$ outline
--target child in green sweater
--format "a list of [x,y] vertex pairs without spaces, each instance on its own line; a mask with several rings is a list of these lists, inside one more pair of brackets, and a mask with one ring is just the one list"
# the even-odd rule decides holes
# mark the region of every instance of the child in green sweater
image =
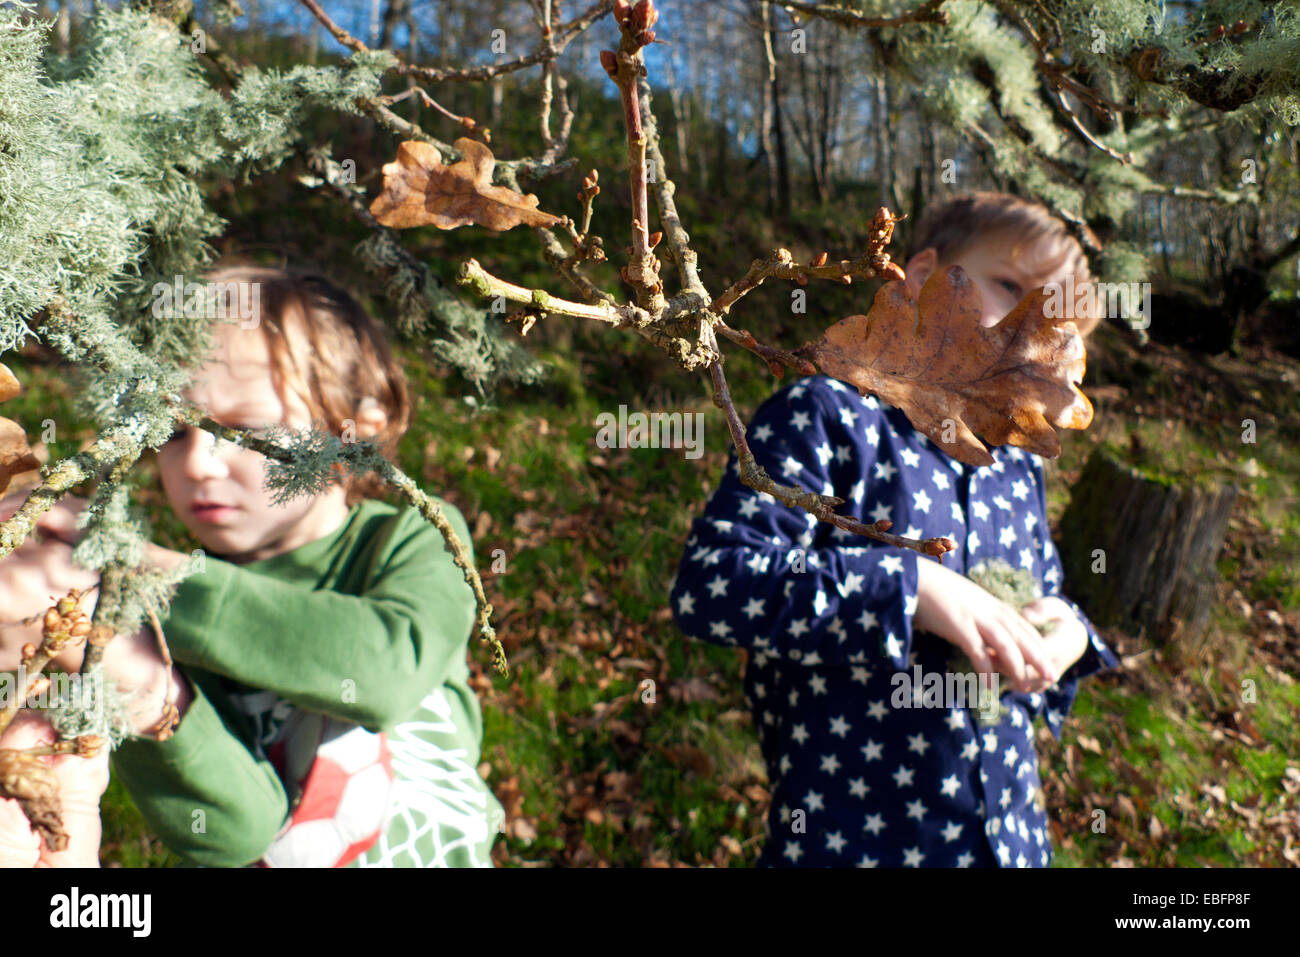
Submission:
[[[176,663],[170,682],[149,630],[116,638],[105,656],[105,670],[131,695],[133,727],[143,735],[175,707],[180,721],[165,741],[133,736],[112,753],[112,766],[159,837],[188,863],[211,866],[486,866],[503,810],[477,772],[482,729],[479,704],[468,684],[467,650],[476,602],[438,532],[412,509],[368,499],[379,487],[343,477],[321,493],[276,505],[263,485],[264,455],[182,427],[158,453],[159,470],[170,505],[204,548],[197,558],[150,545],[149,558],[160,567],[203,562],[181,585],[161,625]],[[378,326],[349,295],[318,276],[237,267],[210,275],[212,283],[256,284],[261,313],[255,326],[214,323],[215,352],[197,372],[187,397],[223,425],[253,430],[280,423],[297,429],[323,420],[335,435],[370,440],[391,457],[411,415],[405,383]],[[76,500],[49,513],[41,527],[71,543],[76,537]],[[0,562],[0,602],[14,618],[14,577]],[[463,541],[470,543],[468,528],[457,509],[441,504]],[[85,583],[68,572],[46,595]]]

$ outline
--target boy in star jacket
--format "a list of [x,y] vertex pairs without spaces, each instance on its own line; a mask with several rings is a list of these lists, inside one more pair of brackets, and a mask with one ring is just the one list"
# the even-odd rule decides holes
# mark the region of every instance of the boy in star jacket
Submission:
[[[1061,595],[1062,570],[1048,532],[1040,458],[1012,446],[990,448],[995,463],[979,469],[961,464],[912,427],[904,413],[831,378],[814,375],[779,391],[759,408],[748,430],[750,449],[773,478],[846,500],[840,511],[866,522],[887,519],[906,537],[948,536],[959,546],[941,562],[844,532],[741,484],[732,459],[703,516],[695,520],[671,595],[675,620],[689,636],[749,651],[744,683],[772,786],[768,841],[758,863],[764,866],[1047,866],[1052,849],[1033,745],[1033,720],[1041,714],[1058,738],[1080,678],[1117,663],[1079,607]],[[981,292],[986,326],[998,323],[1029,290],[1053,282],[1090,282],[1082,249],[1045,208],[1004,194],[973,194],[935,209],[921,222],[906,273],[915,290],[936,269],[960,263]],[[970,657],[981,673],[996,668],[1013,690],[1001,696],[1002,719],[983,723],[975,707],[926,706],[920,695],[897,695],[897,672],[947,673],[954,644],[963,639],[977,651]],[[1045,597],[1016,612],[962,574],[994,558],[1033,573]],[[1100,319],[1091,314],[1075,320],[1085,336]],[[1033,626],[1051,622],[1043,637]]]

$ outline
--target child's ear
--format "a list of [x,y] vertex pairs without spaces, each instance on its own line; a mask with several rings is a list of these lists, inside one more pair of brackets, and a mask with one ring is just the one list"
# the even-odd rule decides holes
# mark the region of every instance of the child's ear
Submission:
[[929,247],[914,255],[908,262],[904,269],[906,276],[906,281],[914,297],[919,294],[921,287],[937,267],[938,261],[937,250],[933,247]]

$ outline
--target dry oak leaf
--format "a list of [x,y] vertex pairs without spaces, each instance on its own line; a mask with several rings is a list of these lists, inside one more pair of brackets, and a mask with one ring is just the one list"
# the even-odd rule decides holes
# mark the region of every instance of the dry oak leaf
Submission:
[[[19,424],[0,415],[0,497],[5,494],[12,478],[40,468],[40,462],[34,456],[27,442],[25,432]],[[11,399],[20,393],[21,387],[17,379],[5,365],[0,364],[0,401]]]
[[976,434],[992,445],[1012,444],[1051,459],[1060,455],[1060,440],[1052,426],[1084,430],[1092,420],[1092,406],[1077,386],[1085,371],[1084,345],[1072,320],[1049,318],[1043,311],[1049,295],[1042,289],[1032,291],[998,324],[988,329],[980,324],[981,301],[977,288],[961,267],[953,265],[931,274],[915,299],[906,281],[891,281],[879,289],[868,315],[849,316],[829,328],[818,341],[803,346],[795,353],[812,361],[825,373],[855,386],[864,395],[872,393],[903,411],[914,426],[953,458],[972,466],[990,466],[994,460]]
[[453,145],[463,153],[463,159],[450,166],[443,165],[440,153],[435,147],[422,141],[408,140],[399,145],[395,161],[383,166],[384,182],[383,191],[370,206],[370,211],[381,224],[398,229],[430,225],[449,230],[474,223],[500,232],[522,224],[545,227],[560,223],[562,218],[537,209],[538,199],[534,194],[521,194],[505,187],[491,185],[495,160],[490,148],[475,140],[460,137]]

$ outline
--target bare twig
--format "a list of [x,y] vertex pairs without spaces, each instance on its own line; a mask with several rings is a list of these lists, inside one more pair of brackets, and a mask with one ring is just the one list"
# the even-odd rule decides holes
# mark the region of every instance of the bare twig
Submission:
[[[737,455],[738,474],[743,483],[759,492],[771,495],[790,507],[803,509],[822,521],[844,530],[891,545],[938,557],[957,548],[953,541],[945,537],[918,540],[892,534],[888,531],[893,524],[886,520],[864,523],[835,512],[835,508],[843,504],[844,499],[810,492],[800,487],[776,483],[757,462],[747,443],[745,428],[731,398],[722,365],[720,360],[709,367],[713,388],[713,401],[724,413]],[[705,336],[711,338],[714,330],[707,327],[703,330]]]
[[[396,70],[403,75],[413,76],[428,82],[481,82],[540,63],[552,60],[562,52],[574,38],[611,9],[614,0],[602,0],[553,32],[554,36],[532,53],[500,64],[453,70],[409,64],[394,52],[398,62]],[[315,0],[300,0],[341,44],[357,52],[369,52],[369,47],[335,23]]]
[[652,28],[659,15],[653,4],[640,3],[634,8],[619,0],[614,8],[622,33],[619,51],[601,51],[601,63],[619,88],[627,131],[627,147],[632,208],[630,263],[620,271],[623,279],[633,287],[640,305],[654,314],[661,312],[665,303],[662,284],[659,280],[660,261],[652,252],[648,218],[646,150],[647,137],[643,128],[638,81],[645,71],[642,54],[642,48],[655,40]]
[[67,649],[83,642],[92,631],[92,625],[80,607],[81,598],[87,593],[83,590],[71,589],[64,598],[60,598],[43,615],[42,640],[39,645],[27,644],[22,648],[20,680],[13,696],[0,707],[0,736],[6,730],[19,710],[23,707],[36,683],[44,678],[42,673],[51,660]]
[[422,102],[439,113],[463,126],[467,132],[479,134],[485,142],[491,142],[490,129],[470,117],[457,114],[444,107],[435,100],[421,87],[413,83],[404,92],[378,97],[374,102],[384,106],[391,106],[407,99],[413,95],[418,95]]
[[859,11],[829,3],[803,2],[799,0],[776,0],[776,4],[789,10],[832,21],[848,27],[874,29],[893,28],[913,23],[935,23],[946,25],[949,21],[949,14],[940,8],[945,0],[927,0],[914,10],[895,17],[871,17]]
[[172,700],[175,686],[172,675],[174,662],[170,653],[162,626],[152,605],[146,604],[146,610],[166,673],[166,682],[162,715],[152,733],[160,741],[165,740],[171,736],[180,719],[178,711]]
[[726,315],[737,300],[769,278],[773,277],[795,281],[801,285],[806,284],[809,278],[819,278],[850,284],[854,278],[868,280],[883,276],[892,280],[905,278],[903,272],[884,250],[892,237],[893,227],[900,220],[882,206],[871,225],[871,234],[867,251],[855,260],[844,260],[829,264],[824,253],[808,264],[797,264],[788,250],[780,247],[766,260],[755,260],[746,274],[713,301],[711,309],[720,316]]
[[780,377],[783,373],[783,367],[789,367],[805,375],[816,375],[817,369],[811,362],[795,355],[789,351],[759,343],[749,332],[734,329],[719,319],[715,324],[715,331],[765,360],[774,376]]

